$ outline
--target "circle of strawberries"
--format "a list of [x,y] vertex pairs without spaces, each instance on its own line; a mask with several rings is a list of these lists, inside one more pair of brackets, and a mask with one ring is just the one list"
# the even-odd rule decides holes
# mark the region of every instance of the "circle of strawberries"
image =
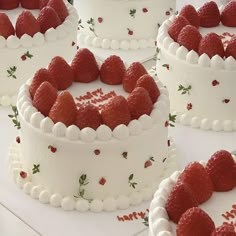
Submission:
[[[37,108],[44,116],[48,116],[54,123],[61,122],[67,126],[75,125],[81,129],[89,127],[95,130],[101,125],[105,124],[112,130],[120,124],[128,125],[131,120],[136,119],[145,114],[149,116],[153,108],[153,104],[157,101],[160,94],[159,88],[153,78],[149,75],[144,67],[141,63],[137,62],[132,63],[127,69],[120,57],[113,55],[107,58],[99,68],[96,60],[92,52],[89,49],[83,48],[78,50],[70,65],[61,57],[57,56],[52,59],[47,69],[43,68],[37,71],[34,76],[29,89],[32,100],[33,106]],[[104,104],[96,106],[89,102],[77,107],[75,102],[72,96],[66,89],[71,86],[73,82],[88,83],[98,80],[99,76],[102,82],[111,86],[118,85],[122,85],[124,90],[129,94],[127,98],[116,94]],[[62,92],[58,93],[59,89]]]

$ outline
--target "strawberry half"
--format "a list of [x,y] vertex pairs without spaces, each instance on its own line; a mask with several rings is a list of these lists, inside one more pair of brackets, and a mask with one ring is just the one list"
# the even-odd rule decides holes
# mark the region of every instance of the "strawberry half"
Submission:
[[210,236],[212,232],[213,232],[215,228],[215,224],[214,223],[208,214],[198,207],[194,207],[189,209],[181,216],[181,217],[178,223],[176,233],[177,231],[177,236]]
[[179,34],[183,27],[190,24],[188,20],[185,17],[180,15],[181,16],[176,17],[171,25],[168,30],[168,33],[171,38],[176,42]]
[[123,79],[126,69],[124,63],[119,56],[113,55],[109,57],[103,62],[103,63],[100,69],[100,78],[102,82],[108,84],[113,85],[122,84]]
[[48,4],[46,5],[52,7],[57,13],[59,17],[61,20],[61,22],[63,22],[69,14],[66,6],[63,0],[49,0]]
[[137,87],[130,93],[127,99],[128,107],[131,114],[132,119],[137,119],[141,116],[145,114],[148,115],[150,115],[153,106],[152,101],[147,90],[145,88],[141,87]]
[[38,16],[37,21],[39,22],[41,30],[41,33],[45,33],[48,29],[53,28],[57,28],[61,23],[61,21],[58,15],[54,9],[48,6],[45,6],[40,12]]
[[4,13],[0,13],[0,35],[4,37],[6,39],[10,36],[15,34],[15,30],[8,16]]
[[159,88],[158,88],[156,83],[152,76],[148,75],[150,74],[145,74],[138,79],[135,87],[141,87],[145,88],[148,92],[153,104],[155,103],[160,95],[160,93]]
[[206,169],[213,183],[214,187],[214,191],[223,192],[232,190],[236,185],[236,165],[234,160],[232,156],[228,151],[224,150],[220,150],[220,151],[215,152],[208,161],[206,167]]
[[30,86],[29,89],[30,94],[32,98],[33,98],[37,89],[40,85],[42,83],[45,81],[47,81],[51,83],[56,89],[58,88],[57,84],[54,78],[50,76],[50,75],[47,69],[41,68],[35,74],[33,78]]
[[236,2],[234,1],[230,1],[225,7],[222,12],[221,15],[221,21],[223,25],[230,27],[236,27]]
[[180,45],[186,47],[189,51],[193,50],[196,52],[198,52],[199,43],[200,43],[202,37],[199,31],[194,26],[190,25],[186,25],[180,32],[178,36],[177,41]]
[[113,98],[102,108],[101,114],[103,123],[112,129],[112,130],[117,126],[121,124],[128,125],[131,119],[131,116],[129,111],[128,106],[126,99],[122,96],[117,96]]
[[39,9],[39,0],[20,0],[21,5],[23,8],[30,9]]
[[200,24],[200,19],[198,14],[196,10],[192,5],[188,4],[189,5],[185,5],[181,10],[179,14],[179,16],[182,16],[186,18],[189,22],[189,23],[197,28],[199,28]]
[[64,90],[71,86],[74,80],[74,74],[70,66],[62,57],[58,56],[55,56],[51,61],[48,67],[48,71],[51,77],[54,78],[58,86],[59,91],[60,90]]
[[211,236],[236,236],[236,232],[233,225],[226,224],[222,224],[222,225],[218,227],[212,232]]
[[1,0],[0,3],[0,9],[5,10],[9,10],[17,8],[19,5],[20,0]]
[[221,18],[219,10],[217,5],[216,2],[212,1],[208,2],[206,2],[203,6],[199,8],[198,13],[200,20],[200,26],[205,27],[214,27],[219,25]]
[[147,74],[147,72],[145,68],[141,63],[137,62],[133,62],[128,68],[125,73],[123,80],[123,87],[126,92],[130,93],[135,87],[137,81],[142,75]]
[[75,79],[75,81],[79,82],[88,83],[98,79],[99,75],[99,70],[98,65],[95,58],[93,53],[88,49],[87,48],[83,48],[78,50],[73,60],[72,59],[71,67],[74,73]]
[[88,127],[89,127],[95,130],[102,124],[102,119],[98,109],[94,105],[90,104],[83,104],[77,111],[76,120],[75,124],[81,129]]
[[179,181],[176,184],[173,188],[167,200],[165,207],[170,219],[177,224],[178,223],[180,218],[184,212],[193,207],[199,206],[196,200],[189,190],[186,185]]
[[51,118],[54,123],[60,122],[64,123],[67,127],[71,125],[75,124],[77,110],[76,105],[72,96],[68,91],[62,91],[58,96],[56,100],[49,113],[49,118]]
[[33,101],[33,104],[38,110],[40,112],[45,116],[48,116],[50,110],[52,106],[56,100],[57,96],[57,89],[55,89],[47,80],[40,85],[36,91]]
[[27,34],[32,37],[37,33],[40,32],[40,25],[39,23],[30,11],[26,10],[24,10],[18,17],[17,19],[15,28],[17,37],[20,38],[21,38],[22,35]]
[[186,167],[178,179],[182,182],[188,187],[192,194],[195,198],[197,200],[198,204],[200,204],[206,201],[212,196],[213,192],[213,184],[205,168],[198,162],[193,162],[186,166]]
[[205,53],[211,58],[216,55],[218,55],[223,58],[224,58],[225,53],[223,44],[220,37],[215,33],[208,33],[207,35],[202,38],[199,45],[199,49],[198,51],[199,55],[201,55]]
[[232,56],[235,60],[236,58],[236,36],[232,37],[230,41],[229,41],[225,51],[225,54],[226,58],[230,56]]

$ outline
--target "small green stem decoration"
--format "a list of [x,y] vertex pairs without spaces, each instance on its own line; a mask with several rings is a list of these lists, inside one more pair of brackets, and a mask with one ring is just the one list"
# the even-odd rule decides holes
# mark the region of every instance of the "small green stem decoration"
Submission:
[[14,125],[14,127],[17,127],[15,128],[20,129],[21,128],[20,121],[18,119],[18,110],[16,106],[12,106],[11,109],[12,107],[13,114],[8,115],[9,118],[11,118]]

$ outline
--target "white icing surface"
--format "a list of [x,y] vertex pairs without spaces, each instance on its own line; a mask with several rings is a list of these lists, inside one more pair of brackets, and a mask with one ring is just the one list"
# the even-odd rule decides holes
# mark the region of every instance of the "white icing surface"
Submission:
[[[133,50],[151,47],[155,47],[155,43],[158,27],[166,18],[175,13],[176,3],[174,0],[167,0],[163,1],[157,0],[127,0],[123,1],[103,0],[75,0],[74,4],[78,11],[81,21],[79,24],[80,33],[79,42],[86,45],[91,45],[94,47],[100,47],[106,49],[110,48],[114,50],[120,49],[125,50]],[[89,20],[91,24],[87,24]],[[128,31],[132,31],[131,35]]]
[[[200,56],[196,53],[188,50],[184,47],[173,41],[168,34],[168,29],[175,17],[173,16],[161,26],[157,39],[157,47],[161,50],[158,54],[158,59],[156,65],[156,72],[159,78],[168,89],[171,103],[171,113],[178,114],[177,121],[184,125],[189,125],[195,128],[200,128],[206,130],[211,129],[215,131],[232,131],[236,130],[236,95],[234,89],[236,85],[235,74],[236,76],[236,60],[230,57],[225,60],[216,55],[211,59],[205,54]],[[224,37],[223,42],[225,42],[231,38],[227,33],[235,34],[235,28],[221,26],[206,29],[200,27],[201,34],[204,35],[210,32],[216,32]],[[180,85],[186,87],[191,86],[189,93],[183,94],[178,89]],[[186,109],[188,104],[193,105],[190,110]],[[164,65],[169,64],[169,71]],[[216,81],[218,85],[213,85]]]

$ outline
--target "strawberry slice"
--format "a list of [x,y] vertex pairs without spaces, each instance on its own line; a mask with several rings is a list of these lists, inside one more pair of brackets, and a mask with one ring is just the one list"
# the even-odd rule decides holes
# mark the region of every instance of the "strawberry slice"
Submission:
[[50,110],[52,106],[56,100],[57,96],[57,89],[50,84],[47,80],[40,85],[36,91],[33,101],[33,105],[45,116],[48,116]]
[[103,107],[103,108],[101,112],[102,119],[104,124],[111,128],[112,130],[117,126],[121,124],[128,125],[131,119],[131,116],[129,111],[128,106],[126,99],[122,96],[117,96],[113,98]]
[[81,106],[77,112],[76,120],[75,124],[81,129],[88,127],[89,127],[95,130],[102,124],[102,119],[98,109],[97,108],[97,107],[91,104],[85,104]]
[[50,75],[47,69],[41,68],[43,69],[39,69],[35,74],[32,81],[30,86],[29,89],[30,94],[32,98],[33,98],[37,89],[40,85],[42,82],[46,81],[50,82],[53,86],[54,87],[57,89],[58,87],[56,82],[54,78],[50,76]]
[[160,95],[160,93],[159,88],[158,88],[156,83],[152,76],[148,75],[150,74],[145,74],[138,79],[135,87],[141,87],[145,88],[148,92],[153,104],[155,103]]
[[198,52],[199,43],[200,43],[202,37],[199,31],[194,26],[190,25],[186,25],[180,32],[178,36],[177,41],[180,45],[186,47],[189,51],[193,50],[196,52]]
[[186,167],[178,179],[182,182],[188,187],[192,194],[195,198],[197,200],[198,204],[200,204],[206,201],[212,196],[213,192],[213,184],[205,168],[198,162],[193,162],[186,166]]
[[215,152],[208,161],[206,167],[206,169],[212,180],[214,187],[214,191],[223,192],[232,190],[236,185],[236,165],[231,153],[225,150],[222,150]]
[[187,187],[187,186],[182,183],[179,180],[173,188],[167,200],[165,207],[170,219],[174,222],[177,223],[184,212],[193,207],[199,206],[196,200]]
[[221,15],[221,21],[223,25],[230,27],[236,27],[236,2],[234,1],[230,1],[225,7],[222,12]]
[[1,0],[0,3],[0,9],[5,10],[9,10],[13,9],[18,8],[20,0]]
[[141,116],[145,114],[148,115],[151,113],[153,104],[148,92],[145,88],[141,87],[137,87],[130,93],[127,99],[128,107],[131,114],[132,119],[137,119]]
[[183,27],[190,24],[188,20],[183,16],[179,15],[181,16],[176,17],[169,28],[168,31],[169,36],[176,42],[179,34]]
[[83,48],[78,50],[73,60],[72,59],[71,67],[74,73],[75,79],[75,81],[79,82],[88,83],[98,79],[99,75],[99,70],[98,65],[95,58],[93,53],[88,49],[87,48]]
[[49,6],[53,8],[57,13],[59,17],[61,20],[62,23],[69,14],[66,6],[63,0],[49,0],[49,3],[48,1],[47,6]]
[[142,75],[147,74],[147,72],[145,68],[141,63],[137,62],[133,62],[127,69],[123,79],[123,87],[126,92],[130,93],[135,87],[137,81]]
[[56,100],[49,113],[49,118],[51,118],[54,123],[60,122],[64,123],[67,127],[71,125],[75,124],[77,110],[76,105],[72,96],[68,91],[62,91],[58,96]]
[[6,39],[10,36],[15,34],[15,30],[8,16],[4,13],[0,13],[0,35],[4,37]]
[[39,9],[39,0],[20,0],[21,5],[23,8],[30,9]]
[[102,82],[107,84],[114,85],[121,84],[123,80],[124,75],[126,70],[124,63],[121,59],[121,58],[115,55],[111,55],[113,56],[108,57],[103,63],[100,69],[100,78]]
[[210,2],[206,2],[203,6],[199,8],[198,13],[200,20],[200,26],[205,27],[214,27],[219,25],[221,18],[219,10],[217,5],[216,2],[212,1],[208,1]]
[[222,224],[222,225],[218,227],[212,232],[211,236],[236,236],[236,230],[235,230],[233,225],[226,224]]
[[48,6],[45,6],[40,12],[38,16],[37,21],[39,22],[41,30],[41,33],[45,33],[48,29],[53,28],[55,28],[61,24],[61,21],[58,15],[54,9]]
[[192,5],[188,4],[189,5],[185,5],[181,10],[179,14],[179,16],[182,16],[186,18],[189,22],[189,23],[197,28],[199,28],[200,24],[200,19],[196,10]]
[[213,231],[214,231],[215,227],[215,225],[213,221],[208,214],[198,207],[194,207],[189,209],[181,216],[181,217],[178,223],[177,228],[177,236],[191,236],[189,235],[196,236],[210,236]]
[[232,37],[230,41],[229,41],[225,51],[225,54],[226,58],[232,56],[235,60],[236,58],[236,36],[235,36],[233,37]]
[[55,56],[51,61],[48,67],[48,71],[51,77],[54,78],[58,86],[59,91],[60,90],[64,90],[71,86],[74,80],[74,74],[70,66],[62,57],[58,56]]
[[198,51],[199,55],[201,55],[205,53],[211,58],[216,55],[218,55],[223,58],[224,58],[225,54],[224,47],[220,37],[215,33],[208,33],[207,35],[202,38],[199,45],[199,49]]
[[17,19],[15,28],[17,37],[21,38],[22,35],[27,34],[32,37],[37,33],[40,32],[40,25],[39,23],[30,11],[26,10],[24,10],[18,17]]

